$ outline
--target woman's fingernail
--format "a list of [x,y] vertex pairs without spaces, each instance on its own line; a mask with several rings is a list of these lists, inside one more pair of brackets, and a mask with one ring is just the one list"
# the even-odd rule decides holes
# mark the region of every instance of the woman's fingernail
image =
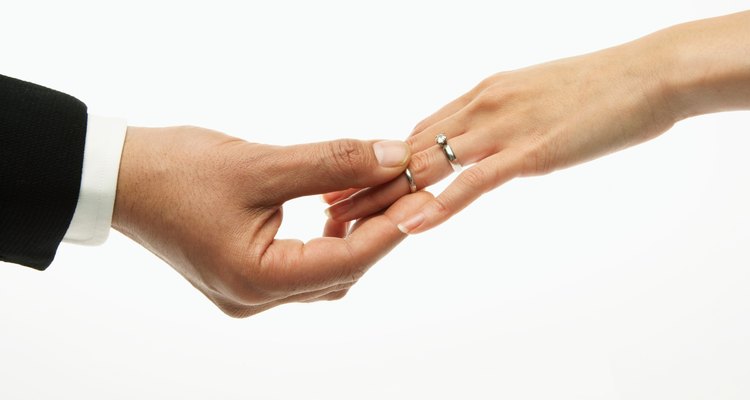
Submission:
[[333,205],[325,210],[326,215],[330,218],[334,218],[339,217],[352,208],[354,201],[350,198],[341,201]]
[[404,165],[406,161],[409,151],[408,145],[404,142],[400,141],[381,141],[373,144],[373,149],[376,157],[380,165],[386,167],[395,167]]
[[397,225],[398,229],[403,233],[408,234],[419,226],[423,223],[425,219],[425,214],[420,213],[402,222]]
[[334,204],[348,197],[347,194],[349,193],[340,193],[335,196],[331,198],[327,199],[324,199],[324,201],[328,203],[330,205]]

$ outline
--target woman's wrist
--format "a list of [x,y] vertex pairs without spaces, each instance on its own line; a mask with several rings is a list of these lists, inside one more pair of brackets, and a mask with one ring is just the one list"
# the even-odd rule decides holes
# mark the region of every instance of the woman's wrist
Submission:
[[641,42],[644,61],[657,64],[654,77],[659,80],[658,86],[668,108],[674,117],[675,122],[694,116],[716,112],[745,109],[750,109],[750,45],[746,39],[750,34],[750,11],[721,17],[702,20],[674,26],[641,39],[635,43]]

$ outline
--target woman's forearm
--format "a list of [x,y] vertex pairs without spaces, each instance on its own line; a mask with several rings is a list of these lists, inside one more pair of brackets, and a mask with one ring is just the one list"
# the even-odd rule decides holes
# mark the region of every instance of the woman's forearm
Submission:
[[750,11],[681,24],[655,33],[640,40],[648,47],[664,56],[659,57],[662,63],[662,77],[666,93],[677,120],[708,113],[733,110],[750,109]]

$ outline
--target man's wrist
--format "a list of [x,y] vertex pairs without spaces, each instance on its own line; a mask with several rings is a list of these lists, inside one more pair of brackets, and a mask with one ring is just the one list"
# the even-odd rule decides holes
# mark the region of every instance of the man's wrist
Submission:
[[173,138],[163,138],[163,133],[170,132],[172,128],[156,128],[128,127],[124,143],[118,179],[111,226],[118,231],[132,237],[139,236],[138,230],[152,223],[147,215],[148,211],[159,207],[159,191],[164,190],[169,190],[168,179],[162,179],[173,175],[174,171],[167,170],[168,160],[174,150],[178,145]]
[[138,168],[137,161],[134,161],[134,157],[139,151],[135,149],[139,137],[143,128],[132,127],[128,127],[125,138],[122,155],[119,168],[119,177],[117,185],[111,227],[119,231],[125,233],[127,229],[128,221],[130,219],[128,210],[132,210],[133,206],[130,202],[130,199],[133,189],[132,185],[134,170]]

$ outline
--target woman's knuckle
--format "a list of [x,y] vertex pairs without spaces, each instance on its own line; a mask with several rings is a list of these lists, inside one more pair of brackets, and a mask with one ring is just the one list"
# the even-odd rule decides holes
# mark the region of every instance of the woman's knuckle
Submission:
[[434,198],[433,205],[433,209],[436,214],[441,215],[445,215],[450,214],[451,207],[450,206],[450,202],[445,196],[439,197]]
[[429,152],[423,151],[412,155],[409,167],[411,172],[416,175],[421,175],[429,169],[430,161],[430,157]]
[[418,138],[415,134],[414,136],[411,136],[406,139],[405,142],[409,147],[413,149],[417,145],[418,139]]
[[487,183],[488,178],[488,174],[486,170],[476,165],[475,167],[468,169],[461,175],[461,179],[462,185],[468,188],[473,189],[481,189],[485,187]]
[[553,170],[553,161],[554,146],[551,140],[543,134],[536,134],[529,149],[525,155],[525,159],[526,173],[530,175],[545,175]]
[[480,110],[494,111],[500,107],[503,102],[504,98],[504,93],[497,93],[495,90],[489,89],[482,94],[478,99],[477,105]]
[[490,76],[481,80],[473,89],[472,91],[476,94],[478,94],[490,87],[494,84],[495,80],[494,76]]

